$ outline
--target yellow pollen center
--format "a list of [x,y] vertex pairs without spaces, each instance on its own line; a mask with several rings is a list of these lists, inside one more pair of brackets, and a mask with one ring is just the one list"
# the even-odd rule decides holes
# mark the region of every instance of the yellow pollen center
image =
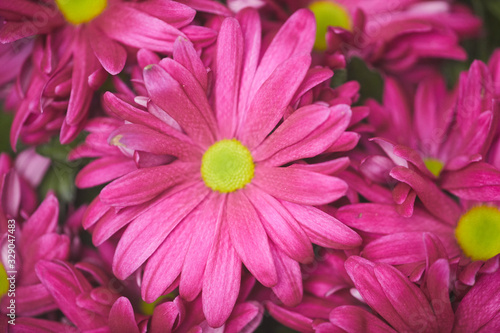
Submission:
[[466,212],[460,219],[455,231],[455,235],[458,242],[464,253],[473,260],[487,260],[500,253],[500,210],[496,207],[482,205],[475,207]]
[[92,20],[103,12],[107,6],[107,0],[55,0],[58,7],[67,21],[75,25],[86,23]]
[[323,51],[327,49],[326,35],[328,26],[343,28],[347,30],[352,30],[352,23],[350,15],[344,7],[332,1],[315,1],[310,4],[309,8],[314,14],[316,21],[316,37],[314,47],[317,51]]
[[254,166],[253,159],[249,150],[236,139],[224,139],[210,146],[203,156],[201,167],[201,175],[206,185],[213,190],[223,193],[232,192],[242,188],[251,181],[254,175]]
[[432,158],[426,158],[425,160],[424,158],[424,163],[427,168],[431,173],[437,177],[439,177],[440,174],[444,166],[444,165],[440,160]]

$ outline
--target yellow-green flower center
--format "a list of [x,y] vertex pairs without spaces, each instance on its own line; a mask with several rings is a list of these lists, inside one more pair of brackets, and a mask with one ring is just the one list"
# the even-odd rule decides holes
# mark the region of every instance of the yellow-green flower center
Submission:
[[107,0],[55,0],[58,7],[67,21],[75,25],[86,23],[92,20],[103,12],[107,6]]
[[444,165],[440,160],[433,158],[425,158],[424,161],[425,165],[430,172],[437,177],[439,177],[440,174],[444,166]]
[[464,253],[473,260],[486,260],[491,258],[500,253],[500,210],[496,207],[482,205],[475,207],[466,212],[460,219],[455,231],[455,235],[458,242]]
[[249,150],[236,139],[224,139],[213,144],[203,155],[201,167],[201,175],[206,185],[213,190],[224,193],[232,192],[242,188],[251,181],[254,175],[254,166],[253,159]]
[[350,15],[344,7],[332,1],[315,1],[310,4],[309,8],[314,14],[316,21],[316,36],[314,48],[319,51],[323,51],[327,49],[326,35],[328,26],[340,27],[350,31],[352,28],[352,23]]

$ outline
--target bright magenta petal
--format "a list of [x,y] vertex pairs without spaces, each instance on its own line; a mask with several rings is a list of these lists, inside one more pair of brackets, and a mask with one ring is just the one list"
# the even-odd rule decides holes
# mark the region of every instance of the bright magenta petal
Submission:
[[242,191],[236,191],[228,194],[226,207],[227,221],[232,244],[244,264],[256,279],[264,285],[268,287],[274,286],[277,282],[277,275],[272,256],[270,251],[267,234],[264,229],[261,221],[255,209]]
[[344,195],[347,189],[347,184],[339,178],[329,176],[304,170],[293,168],[264,167],[257,164],[255,171],[255,176],[252,182],[266,192],[280,199],[301,204],[312,205],[319,205],[331,203]]

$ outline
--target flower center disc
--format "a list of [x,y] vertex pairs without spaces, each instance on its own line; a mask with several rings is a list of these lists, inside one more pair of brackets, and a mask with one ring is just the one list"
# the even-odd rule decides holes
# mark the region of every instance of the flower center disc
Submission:
[[0,263],[0,299],[1,299],[3,295],[7,293],[9,289],[9,280],[7,280],[7,273],[3,265],[3,264]]
[[59,9],[67,21],[75,25],[86,23],[98,16],[104,11],[107,6],[107,0],[56,0],[56,3]]
[[314,48],[319,51],[323,51],[327,49],[326,35],[328,26],[339,27],[343,28],[347,30],[352,30],[351,16],[344,7],[332,1],[315,1],[309,5],[309,9],[313,12],[316,20],[316,36]]
[[433,158],[426,158],[425,160],[424,158],[424,163],[427,168],[431,173],[437,177],[439,177],[440,174],[444,166],[444,165],[440,160]]
[[455,235],[458,242],[464,253],[473,260],[486,260],[491,258],[500,253],[500,212],[498,208],[490,206],[479,206],[471,209],[462,216],[459,221],[455,231]]
[[201,167],[201,175],[206,185],[213,190],[225,193],[232,192],[242,188],[251,181],[254,175],[254,166],[253,159],[249,150],[236,139],[229,140],[225,139],[214,143],[203,155]]

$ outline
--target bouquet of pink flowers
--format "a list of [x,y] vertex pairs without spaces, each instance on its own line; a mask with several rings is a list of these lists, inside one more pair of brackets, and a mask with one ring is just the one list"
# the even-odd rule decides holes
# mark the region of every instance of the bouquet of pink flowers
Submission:
[[2,106],[0,144],[0,332],[179,333],[210,332],[430,332],[500,332],[500,38],[500,2],[489,0],[293,0],[0,0],[0,101]]

